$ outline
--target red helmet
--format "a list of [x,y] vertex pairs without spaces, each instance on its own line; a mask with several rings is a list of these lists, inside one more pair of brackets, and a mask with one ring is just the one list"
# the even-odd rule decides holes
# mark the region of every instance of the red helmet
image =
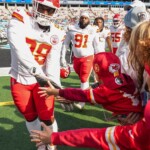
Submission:
[[121,18],[120,14],[115,14],[113,17],[113,26],[116,28],[120,26],[121,22]]
[[60,70],[60,77],[62,78],[66,78],[70,75],[71,71],[69,64],[67,67],[61,67]]

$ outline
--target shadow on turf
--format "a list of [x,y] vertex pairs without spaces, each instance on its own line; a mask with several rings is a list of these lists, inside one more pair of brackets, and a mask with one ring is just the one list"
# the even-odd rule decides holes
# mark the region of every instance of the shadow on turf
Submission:
[[[19,112],[13,107],[15,106],[6,106],[2,108],[8,109],[12,109],[12,113],[10,115],[9,113],[9,118],[3,117],[4,118],[0,118],[0,150],[36,150],[34,144],[30,142],[30,140],[28,132],[25,126],[25,123],[23,118]],[[19,118],[19,121],[18,119],[14,120],[16,119],[14,118]],[[10,118],[12,119],[9,119]]]
[[10,86],[4,86],[1,88],[5,89],[10,90]]
[[[0,132],[0,144],[1,150],[36,150],[36,149],[33,143],[30,142],[30,140],[28,132],[25,125],[25,122],[22,116],[14,106],[7,106],[6,108],[8,107],[12,109],[12,114],[10,114],[12,119],[4,118],[0,118],[0,125],[1,123]],[[72,112],[65,112],[63,111],[58,103],[56,103],[55,108],[55,116],[57,120],[59,129],[59,131],[70,130],[68,129],[88,128],[99,128],[103,127],[112,126],[106,122],[102,122],[104,121],[103,118],[104,118],[101,110],[97,108],[97,109],[94,108],[95,106],[88,108],[88,104],[83,111],[76,109]],[[73,150],[78,148],[73,148],[64,146],[58,146],[58,150]],[[91,116],[92,117],[94,117],[98,119],[102,123],[96,122],[92,122]],[[7,126],[12,126],[12,129],[7,129],[5,128],[5,124],[7,124]],[[77,149],[80,150],[91,150],[93,149],[83,148],[79,148]],[[19,118],[19,122],[18,120],[15,120],[15,118]],[[87,121],[86,119],[85,121],[85,117],[88,117]],[[80,119],[77,117],[80,116]]]

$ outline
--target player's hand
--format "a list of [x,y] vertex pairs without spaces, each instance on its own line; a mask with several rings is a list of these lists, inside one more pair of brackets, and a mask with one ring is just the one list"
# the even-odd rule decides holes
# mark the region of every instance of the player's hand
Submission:
[[34,76],[41,87],[49,86],[49,84],[47,83],[49,83],[54,87],[58,89],[61,89],[61,87],[56,83],[50,79],[46,76],[41,74],[37,74],[36,72],[36,68],[35,67],[31,68],[31,69],[30,73]]
[[55,100],[59,102],[61,106],[64,111],[72,111],[74,108],[73,102],[69,100],[66,100],[65,98],[58,96],[55,98],[57,99]]
[[51,143],[50,138],[51,140],[50,136],[51,138],[52,130],[42,122],[41,123],[42,128],[43,126],[43,131],[35,130],[31,130],[31,135],[30,133],[31,141],[32,142],[36,143],[36,145],[37,147],[44,144],[46,145]]
[[67,63],[65,59],[63,58],[61,58],[60,61],[60,66],[63,67],[67,67]]
[[141,113],[132,112],[128,114],[126,118],[120,116],[119,115],[118,120],[121,125],[130,125],[135,123],[141,119],[142,117]]
[[[40,94],[40,97],[46,97],[47,99],[47,97],[52,95],[57,96],[58,96],[59,92],[59,89],[57,89],[53,88],[52,84],[50,87],[39,87],[40,92],[39,90],[38,94]],[[48,83],[49,83],[49,82],[48,81]]]

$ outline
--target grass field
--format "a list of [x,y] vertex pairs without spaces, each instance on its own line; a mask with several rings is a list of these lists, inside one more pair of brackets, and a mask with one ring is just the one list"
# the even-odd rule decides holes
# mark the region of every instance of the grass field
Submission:
[[[36,150],[36,149],[34,144],[30,142],[30,140],[28,132],[26,129],[24,118],[22,116],[18,111],[15,106],[8,102],[12,102],[12,99],[10,91],[9,77],[0,77],[0,150]],[[117,124],[114,122],[105,122],[104,116],[103,113],[103,109],[99,106],[93,106],[89,104],[86,104],[85,108],[82,110],[75,109],[71,112],[66,112],[62,110],[58,102],[55,105],[55,116],[57,120],[59,129],[59,131],[65,131],[63,130],[82,128],[90,128],[88,127],[98,128],[110,126]],[[62,85],[66,87],[79,87],[80,85],[77,75],[75,73],[71,73],[70,77],[62,80]],[[77,149],[77,148],[73,148],[62,146],[58,146],[58,150],[72,150]],[[80,150],[89,150],[91,149],[78,148]]]

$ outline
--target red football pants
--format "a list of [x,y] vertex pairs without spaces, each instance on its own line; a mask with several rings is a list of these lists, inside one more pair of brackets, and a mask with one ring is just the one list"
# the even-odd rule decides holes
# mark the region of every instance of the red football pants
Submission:
[[94,56],[92,55],[90,56],[79,58],[74,57],[73,60],[73,66],[75,71],[78,75],[80,79],[81,82],[84,83],[88,81],[92,70],[93,68],[93,62]]
[[29,85],[24,85],[19,83],[13,78],[11,78],[11,91],[13,98],[15,104],[18,109],[25,118],[27,121],[31,121],[35,119],[37,117],[39,117],[40,120],[53,120],[54,116],[54,98],[55,97],[51,96],[46,99],[45,97],[40,97],[39,93],[38,95],[39,88],[39,84],[37,83]]

